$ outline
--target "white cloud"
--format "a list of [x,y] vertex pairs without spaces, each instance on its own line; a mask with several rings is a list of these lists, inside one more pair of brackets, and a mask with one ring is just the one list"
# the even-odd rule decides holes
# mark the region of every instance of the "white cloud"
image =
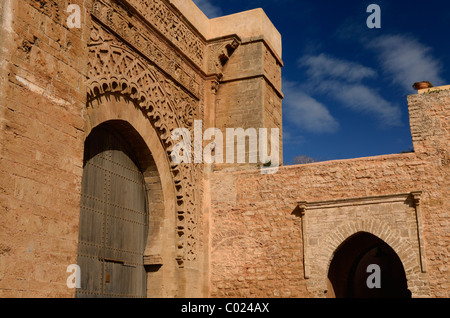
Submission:
[[336,132],[339,128],[339,124],[335,118],[330,113],[327,107],[312,97],[302,92],[296,83],[284,81],[284,91],[285,95],[284,104],[284,110],[288,120],[302,130],[317,133],[329,133]]
[[212,4],[210,0],[193,0],[193,1],[203,12],[209,19],[212,19],[223,15],[223,12],[221,8],[213,4]]
[[382,127],[388,128],[401,125],[401,112],[400,108],[385,99],[374,89],[368,86],[356,83],[344,83],[336,81],[325,81],[320,84],[320,90],[329,94],[343,106],[358,112],[373,115],[377,118]]
[[370,68],[357,63],[347,61],[335,58],[322,53],[322,54],[315,56],[305,56],[299,60],[299,66],[307,68],[307,74],[311,79],[318,80],[335,78],[336,79],[343,79],[350,82],[357,82],[367,78],[373,78],[377,76],[377,72]]
[[432,56],[432,49],[420,43],[415,39],[402,35],[387,35],[376,38],[367,44],[367,47],[375,50],[377,54],[382,67],[385,73],[392,77],[393,82],[399,85],[409,91],[412,91],[412,86],[415,82],[424,81],[429,81],[436,86],[443,85],[444,81],[440,75],[440,70],[441,66],[439,61]]
[[373,88],[362,83],[366,79],[372,79],[377,77],[377,72],[371,68],[362,65],[358,63],[353,62],[332,57],[324,54],[314,56],[307,56],[299,60],[299,65],[306,68],[306,74],[309,76],[308,81],[312,81],[309,87],[312,93],[317,94],[325,94],[337,101],[343,106],[358,112],[376,116],[383,127],[389,127],[401,125],[401,111],[399,107],[386,100]]

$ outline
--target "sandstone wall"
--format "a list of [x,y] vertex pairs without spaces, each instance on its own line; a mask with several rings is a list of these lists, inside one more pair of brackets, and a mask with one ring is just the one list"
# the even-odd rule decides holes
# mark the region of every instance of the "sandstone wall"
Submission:
[[[50,0],[35,1],[31,0],[4,0],[2,4],[2,34],[0,118],[1,122],[0,179],[0,297],[47,297],[72,296],[74,292],[66,287],[67,266],[76,263],[84,134],[84,123],[82,111],[86,103],[86,92],[83,84],[86,74],[86,35],[82,29],[68,30],[66,23],[66,1]],[[86,1],[76,0],[71,3],[82,5]]]
[[[171,143],[170,134],[174,128],[192,128],[193,120],[205,120],[205,126],[215,125],[215,96],[224,71],[223,67],[241,42],[250,43],[258,50],[257,73],[248,75],[235,68],[229,81],[253,79],[258,82],[250,98],[260,97],[257,103],[259,121],[255,128],[264,125],[264,93],[264,78],[280,91],[281,82],[280,69],[281,37],[261,9],[209,21],[191,0],[118,1],[76,0],[69,2],[81,8],[81,28],[69,28],[67,22],[69,16],[67,0],[4,0],[1,7],[0,132],[0,212],[0,296],[72,297],[75,291],[66,287],[68,265],[77,263],[77,253],[84,140],[92,128],[107,120],[127,120],[147,143],[158,167],[159,178],[165,202],[156,192],[156,204],[150,209],[156,220],[152,220],[151,232],[160,225],[158,235],[149,236],[145,259],[152,272],[150,294],[162,296],[206,296],[209,288],[205,280],[208,276],[209,209],[208,192],[203,190],[210,180],[202,178],[202,165],[178,166],[169,161]],[[155,191],[153,181],[158,179],[153,170],[148,187]],[[279,114],[268,121],[280,127]],[[241,49],[240,58],[245,59],[245,51]],[[238,128],[246,123],[240,121]]]
[[[369,230],[392,244],[404,262],[411,289],[416,296],[444,297],[449,295],[448,267],[449,243],[449,115],[450,91],[433,91],[409,97],[411,128],[415,153],[336,161],[282,168],[274,175],[261,175],[260,171],[216,172],[206,166],[202,180],[187,167],[175,179],[167,157],[168,123],[205,119],[208,126],[217,124],[217,128],[281,127],[281,37],[261,10],[210,20],[193,7],[192,1],[127,1],[133,8],[115,3],[112,11],[108,0],[93,8],[91,0],[72,0],[82,8],[82,29],[68,29],[67,24],[67,0],[3,0],[1,10],[0,94],[0,297],[73,297],[75,291],[67,288],[67,265],[76,264],[84,141],[90,129],[105,120],[121,118],[135,126],[150,147],[156,162],[166,169],[149,177],[151,185],[161,182],[156,190],[154,231],[161,223],[158,245],[149,249],[148,261],[158,267],[161,259],[170,259],[172,271],[155,273],[150,281],[163,288],[150,288],[151,292],[169,297],[175,295],[254,297],[323,297],[323,270],[336,246],[356,230]],[[102,103],[112,94],[111,65],[119,61],[117,52],[127,61],[114,69],[135,70],[126,78],[144,93],[149,90],[146,76],[157,69],[160,82],[194,102],[196,112],[186,106],[182,117],[156,108],[146,114],[129,103],[133,94],[130,85],[113,92],[121,96],[114,102]],[[173,37],[165,19],[159,20],[161,10],[167,14],[175,12],[183,37]],[[91,39],[91,8],[96,10],[96,26],[115,31],[114,36],[96,32]],[[336,208],[334,200],[345,200],[358,197],[362,209]],[[101,54],[112,53],[96,44],[115,44],[116,59],[102,60]],[[406,205],[390,199],[421,190],[420,198],[410,198]],[[325,242],[319,238],[334,225],[339,230]],[[101,91],[102,96],[87,108],[87,96],[94,100]],[[299,201],[306,202],[304,216],[299,211]],[[369,208],[369,204],[379,200],[381,209]],[[382,224],[388,224],[389,230],[383,231]],[[157,101],[169,107],[166,99]],[[155,213],[164,207],[165,215]],[[169,6],[172,2],[180,12]],[[160,191],[165,191],[164,203]]]
[[[309,278],[305,280],[304,247],[312,231],[333,230],[341,225],[342,231],[334,238],[335,242],[330,246],[335,248],[354,232],[364,230],[379,236],[388,235],[375,228],[387,223],[392,233],[386,240],[396,240],[398,254],[408,255],[406,242],[410,242],[416,256],[406,261],[412,263],[404,265],[407,272],[409,287],[415,297],[448,297],[448,288],[449,204],[446,200],[449,196],[448,137],[448,122],[450,106],[450,91],[409,96],[412,135],[416,152],[412,153],[326,162],[281,168],[275,175],[261,175],[259,171],[249,172],[215,172],[211,186],[212,208],[211,262],[211,296],[216,297],[324,297],[323,290],[319,293],[314,285],[325,283],[326,277],[316,277],[311,272]],[[298,201],[313,202],[342,199],[376,197],[414,192],[423,191],[420,200],[421,216],[417,223],[409,227],[401,209],[393,203],[375,213],[381,213],[378,218],[368,207],[349,213],[325,213],[308,222],[308,233],[302,233],[302,219],[298,212]],[[422,226],[424,256],[426,268],[420,269],[420,243],[418,237]],[[331,249],[319,236],[314,238],[319,240],[315,249]],[[332,259],[322,259],[326,267]],[[330,257],[333,251],[323,251]]]
[[413,143],[418,157],[427,163],[419,181],[428,195],[423,207],[424,235],[429,272],[430,286],[432,295],[438,297],[448,297],[450,284],[449,277],[450,215],[450,204],[448,200],[450,194],[450,92],[446,86],[441,88],[419,91],[419,94],[409,96],[408,101],[410,112],[410,120]]
[[[283,64],[281,60],[268,44],[260,38],[251,38],[243,40],[223,69],[223,77],[218,88],[215,104],[215,127],[221,130],[224,135],[224,162],[226,162],[227,152],[234,151],[227,146],[226,129],[254,129],[258,134],[260,128],[269,128],[267,132],[270,137],[272,128],[279,128],[279,145],[282,145],[282,110],[281,101],[283,96],[281,92],[281,68]],[[238,165],[228,163],[216,164],[214,169],[236,168]],[[249,156],[254,154],[249,152],[249,146],[247,141],[246,150],[246,165],[242,165],[242,169],[250,163]],[[282,164],[283,160],[282,147],[277,147],[278,163]],[[257,162],[249,165],[254,167],[264,163],[256,152]],[[237,141],[233,143],[235,157],[234,163],[236,163]],[[269,144],[267,149],[271,149]]]

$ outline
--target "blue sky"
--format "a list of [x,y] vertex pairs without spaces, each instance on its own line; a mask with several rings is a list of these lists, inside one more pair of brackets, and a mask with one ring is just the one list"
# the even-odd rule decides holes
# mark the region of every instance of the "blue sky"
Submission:
[[[295,0],[193,0],[209,18],[235,13],[256,8],[262,8],[282,35],[283,47],[283,92],[285,96],[283,103],[283,129],[284,163],[289,165],[295,156],[305,155],[321,161],[362,157],[398,153],[412,149],[406,97],[417,92],[412,89],[414,82],[426,80],[437,86],[450,84],[450,1],[432,1],[402,0],[342,1],[320,0],[309,1]],[[370,14],[365,11],[370,4],[377,4],[381,10],[381,28],[368,28],[366,22]]]

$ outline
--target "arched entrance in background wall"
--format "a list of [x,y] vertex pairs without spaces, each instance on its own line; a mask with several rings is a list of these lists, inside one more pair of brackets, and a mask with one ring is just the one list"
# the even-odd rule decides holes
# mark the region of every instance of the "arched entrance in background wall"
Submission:
[[81,271],[81,289],[77,289],[76,297],[145,297],[147,292],[147,276],[143,262],[143,255],[146,247],[148,232],[148,202],[145,182],[142,167],[136,156],[136,145],[140,145],[138,140],[129,141],[123,136],[134,129],[128,123],[119,121],[112,121],[100,125],[92,130],[85,143],[80,220],[78,264]]
[[[411,297],[411,293],[407,288],[407,282],[405,272],[401,261],[393,249],[381,239],[367,232],[358,232],[346,240],[336,251],[329,268],[328,277],[329,291],[328,296],[339,298],[406,298]],[[374,263],[380,267],[380,272],[381,288],[369,288],[367,281],[368,277],[374,272],[371,271],[367,272],[368,266]]]

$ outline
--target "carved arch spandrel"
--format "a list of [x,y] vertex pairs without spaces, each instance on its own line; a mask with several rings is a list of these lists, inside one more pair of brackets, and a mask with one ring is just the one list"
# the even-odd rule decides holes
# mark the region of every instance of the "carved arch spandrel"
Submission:
[[[197,98],[201,96],[202,75],[198,72],[203,66],[204,54],[196,55],[197,50],[192,51],[192,48],[201,48],[203,52],[205,44],[192,33],[187,34],[183,32],[186,42],[176,42],[179,37],[169,33],[157,31],[160,24],[160,13],[166,12],[166,8],[161,1],[151,0],[153,1],[144,0],[140,3],[121,0],[94,0],[91,9],[91,16],[107,29],[118,36],[122,41],[138,52],[164,72],[173,80],[182,86]],[[177,27],[173,26],[170,31],[176,31]],[[149,10],[157,15],[152,14],[148,15]],[[156,7],[156,2],[161,3]]]
[[195,119],[199,119],[202,113],[199,106],[200,102],[162,74],[156,67],[147,62],[109,32],[94,23],[91,30],[90,41],[88,45],[89,53],[87,84],[87,107],[91,107],[93,101],[98,100],[103,96],[112,95],[118,95],[123,96],[135,103],[147,118],[149,126],[156,130],[166,153],[166,157],[169,163],[176,193],[177,223],[175,230],[178,238],[176,258],[180,267],[184,267],[186,261],[193,261],[197,260],[198,237],[197,230],[201,199],[199,187],[202,171],[201,166],[194,164],[174,164],[170,159],[170,152],[174,145],[170,135],[175,128],[186,128],[193,132]]

